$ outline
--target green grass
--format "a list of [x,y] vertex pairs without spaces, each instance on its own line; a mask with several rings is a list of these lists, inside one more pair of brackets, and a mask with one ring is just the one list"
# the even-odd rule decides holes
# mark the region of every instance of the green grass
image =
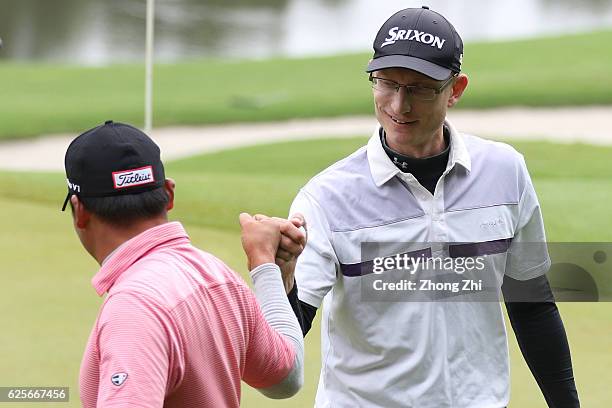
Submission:
[[[238,61],[205,60],[155,66],[155,126],[281,120],[293,118],[328,117],[352,114],[370,114],[372,110],[370,90],[363,70],[371,55],[364,53],[321,58]],[[601,52],[612,42],[612,30],[592,33],[552,38],[490,43],[468,43],[465,48],[464,70],[472,80],[458,108],[486,108],[511,105],[546,106],[612,104],[612,77],[608,74],[612,62],[612,53]],[[26,137],[45,133],[66,132],[76,133],[110,118],[140,125],[143,120],[144,67],[137,65],[118,65],[100,68],[2,63],[0,67],[0,139]]]
[[[0,289],[0,308],[3,312],[0,342],[0,385],[60,385],[71,386],[71,404],[48,404],[59,407],[78,407],[78,370],[85,343],[101,302],[89,282],[98,267],[81,247],[72,229],[70,214],[59,211],[65,192],[65,182],[62,174],[22,173],[2,172],[0,176],[0,220],[3,230],[0,239],[3,279]],[[252,147],[220,152],[168,163],[167,174],[177,180],[176,205],[171,217],[183,221],[196,245],[218,255],[245,277],[246,271],[238,234],[237,214],[245,210],[284,216],[297,190],[315,173],[365,143],[365,138],[305,141]],[[612,153],[612,148],[528,142],[513,143],[525,155],[541,201],[550,241],[612,241],[612,220],[609,216],[608,203],[612,197],[612,170],[605,162]],[[572,349],[575,372],[583,406],[597,408],[612,407],[607,368],[612,364],[610,303],[560,304]],[[319,320],[306,339],[306,385],[299,395],[288,401],[268,401],[247,386],[243,387],[243,406],[312,407],[320,365]],[[545,406],[538,389],[519,353],[514,336],[510,335],[512,367],[512,408],[536,408]]]

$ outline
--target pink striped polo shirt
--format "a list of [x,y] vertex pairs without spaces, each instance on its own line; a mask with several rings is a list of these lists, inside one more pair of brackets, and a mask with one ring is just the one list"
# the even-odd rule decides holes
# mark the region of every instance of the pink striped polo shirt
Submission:
[[219,259],[192,246],[188,236],[179,222],[169,222],[146,231],[124,243],[107,258],[91,282],[98,294],[108,294],[101,308],[87,344],[80,371],[80,394],[83,407],[238,407],[240,403],[240,379],[257,388],[269,387],[282,381],[293,367],[295,352],[290,342],[271,328],[264,319],[254,295],[242,279]]

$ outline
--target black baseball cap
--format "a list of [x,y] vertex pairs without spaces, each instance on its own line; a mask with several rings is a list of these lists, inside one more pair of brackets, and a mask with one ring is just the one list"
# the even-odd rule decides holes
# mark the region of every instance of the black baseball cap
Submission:
[[73,140],[66,151],[65,160],[65,168],[68,185],[68,192],[62,208],[63,212],[71,196],[76,195],[80,197],[103,197],[127,194],[136,194],[155,189],[164,185],[165,179],[164,167],[161,161],[159,148],[150,137],[135,127],[126,124],[107,121],[103,124],[83,133]]
[[440,14],[431,10],[426,5],[421,8],[408,8],[400,11],[391,16],[380,28],[373,43],[374,55],[367,67],[366,72],[371,72],[382,69],[395,67],[412,69],[437,80],[445,80],[453,73],[460,73],[463,54],[463,41],[450,22]]

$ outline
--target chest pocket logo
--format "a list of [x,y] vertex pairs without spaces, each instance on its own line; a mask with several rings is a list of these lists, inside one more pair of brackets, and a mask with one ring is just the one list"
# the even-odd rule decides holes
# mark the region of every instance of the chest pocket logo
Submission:
[[503,228],[505,223],[502,217],[498,217],[496,218],[491,220],[485,221],[480,224],[480,228],[484,229],[491,228]]

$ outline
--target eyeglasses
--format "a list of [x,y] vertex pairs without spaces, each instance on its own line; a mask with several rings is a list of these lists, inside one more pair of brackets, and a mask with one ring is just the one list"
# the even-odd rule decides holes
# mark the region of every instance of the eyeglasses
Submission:
[[445,87],[458,75],[456,74],[452,75],[437,88],[426,87],[415,85],[403,85],[391,80],[373,76],[370,73],[369,80],[372,84],[372,88],[380,92],[385,95],[391,95],[399,92],[400,88],[406,88],[407,94],[418,100],[429,101],[434,100],[438,94],[440,94]]

